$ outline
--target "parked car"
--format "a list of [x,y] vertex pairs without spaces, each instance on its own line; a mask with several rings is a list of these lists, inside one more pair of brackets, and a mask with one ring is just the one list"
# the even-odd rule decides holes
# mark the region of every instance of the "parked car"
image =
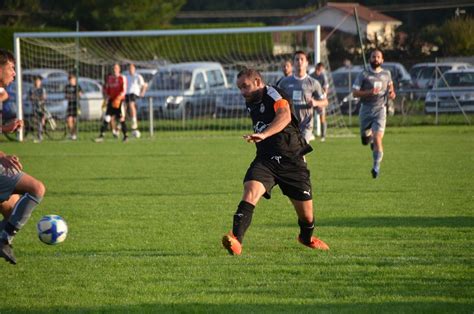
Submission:
[[[332,76],[334,87],[340,107],[342,114],[348,114],[350,110],[352,114],[358,113],[360,100],[352,96],[352,86],[355,80],[359,74],[363,71],[363,66],[355,65],[350,68],[344,67],[339,68],[332,72]],[[349,111],[349,102],[351,102],[351,107]]]
[[[7,100],[3,102],[2,114],[2,118],[6,121],[17,117],[17,105],[16,101],[17,101],[16,87],[17,81],[15,81],[5,88],[9,96]],[[23,114],[26,116],[32,113],[31,105],[27,97],[28,91],[33,87],[33,83],[27,82],[22,82],[22,94]]]
[[262,71],[261,74],[265,84],[270,85],[275,85],[279,78],[283,77],[283,73],[280,71]]
[[[139,68],[141,69],[136,69],[136,73],[140,74],[143,78],[146,83],[149,83],[153,77],[158,71],[157,69],[151,69]],[[127,70],[127,73],[123,73],[126,74],[129,72]]]
[[60,69],[38,68],[36,69],[26,69],[22,70],[22,81],[26,82],[30,82],[32,83],[34,82],[34,78],[39,76],[43,80],[55,78],[66,78],[66,80],[68,76],[68,72],[64,70]]
[[[441,63],[423,63],[415,64],[410,71],[412,78],[414,88],[425,90],[425,92],[433,87],[436,83],[436,77],[440,78],[440,73],[438,72],[444,73],[450,70],[466,69],[472,66],[468,63],[450,62],[445,62]],[[439,71],[436,71],[438,67]]]
[[410,75],[406,69],[403,64],[395,62],[385,62],[382,64],[382,68],[383,68],[390,71],[391,72],[392,80],[394,84],[395,91],[407,89],[411,89],[412,87],[412,80]]
[[[80,107],[81,113],[79,118],[83,120],[93,120],[100,119],[102,115],[102,106],[104,98],[103,99],[102,87],[99,82],[90,78],[82,77],[78,77],[78,84],[81,88],[83,93],[80,99]],[[42,85],[46,89],[47,95],[46,105],[50,113],[60,118],[66,117],[67,105],[67,101],[65,98],[64,90],[68,82],[68,78],[53,78],[44,81]]]
[[222,65],[215,62],[196,62],[192,63],[181,63],[165,66],[159,69],[151,81],[144,97],[138,101],[137,106],[138,112],[140,116],[145,117],[149,116],[149,103],[151,98],[154,116],[164,118],[178,119],[184,116],[193,117],[207,115],[214,115],[216,107],[217,97],[221,92],[227,88],[227,80]]
[[425,113],[435,113],[436,111],[446,113],[461,113],[463,111],[467,113],[474,113],[474,68],[469,69],[457,70],[451,70],[444,73],[443,79],[440,79],[435,87],[426,94],[425,103]]

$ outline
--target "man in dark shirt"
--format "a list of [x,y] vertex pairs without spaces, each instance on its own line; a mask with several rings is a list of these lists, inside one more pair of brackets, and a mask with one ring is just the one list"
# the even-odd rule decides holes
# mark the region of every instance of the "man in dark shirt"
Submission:
[[237,85],[246,101],[246,105],[253,122],[254,133],[243,136],[247,141],[256,144],[257,153],[244,178],[244,195],[234,216],[232,231],[225,235],[222,240],[223,245],[231,255],[240,255],[242,250],[242,243],[244,235],[251,222],[254,208],[261,197],[270,198],[272,188],[278,184],[283,193],[288,196],[296,211],[300,228],[298,240],[302,244],[314,249],[328,250],[329,248],[324,242],[313,236],[314,225],[312,195],[310,174],[305,161],[304,155],[312,150],[302,136],[291,105],[276,88],[265,85],[260,74],[254,69],[244,69],[237,75]]
[[79,112],[79,108],[78,103],[79,99],[82,94],[81,86],[77,84],[77,80],[76,75],[71,73],[68,78],[68,84],[64,87],[65,97],[68,101],[67,114],[67,124],[70,134],[70,140],[77,140],[77,117]]

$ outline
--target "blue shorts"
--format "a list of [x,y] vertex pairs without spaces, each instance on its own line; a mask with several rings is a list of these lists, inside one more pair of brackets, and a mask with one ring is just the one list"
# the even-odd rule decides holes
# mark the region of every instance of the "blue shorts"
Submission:
[[2,202],[8,200],[13,193],[14,190],[16,185],[24,173],[20,171],[5,171],[3,167],[0,166],[0,202]]

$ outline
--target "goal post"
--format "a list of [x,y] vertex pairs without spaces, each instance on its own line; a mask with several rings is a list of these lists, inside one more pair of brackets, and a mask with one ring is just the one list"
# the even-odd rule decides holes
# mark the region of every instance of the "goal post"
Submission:
[[[100,88],[106,74],[114,63],[120,63],[123,74],[128,63],[134,63],[144,76],[149,70],[151,79],[149,91],[137,102],[141,130],[148,134],[148,130],[236,130],[247,128],[250,124],[242,107],[243,100],[235,86],[235,74],[244,67],[253,67],[262,72],[267,83],[271,84],[275,82],[281,72],[280,67],[282,61],[290,56],[297,50],[302,50],[312,55],[315,64],[320,61],[320,25],[302,25],[298,26],[251,27],[200,29],[184,29],[129,31],[59,32],[37,33],[14,33],[14,42],[17,74],[16,95],[26,95],[27,73],[33,73],[38,70],[53,70],[79,73],[78,83],[84,91],[86,83],[91,83],[90,89]],[[80,116],[79,133],[87,131],[90,137],[99,130],[102,112],[97,112],[97,106],[104,101],[99,92],[89,98],[81,100],[81,107],[85,103],[92,108]],[[184,84],[182,80],[188,79],[188,89],[177,94],[171,87],[171,76],[166,76],[164,91],[170,94],[163,98],[156,78],[161,70],[173,71],[180,63],[191,76],[181,77],[180,86]],[[204,85],[192,85],[201,78],[183,64],[198,63],[202,64],[210,62],[221,65],[225,81],[213,76],[212,69],[202,69]],[[61,78],[46,79],[51,105],[57,105],[61,101],[64,108],[64,99],[58,99],[61,89],[50,83],[60,84]],[[28,107],[24,97],[16,97],[19,118],[28,115]],[[187,103],[177,104],[183,99],[188,99]],[[218,82],[224,83],[218,89]],[[198,107],[194,102],[199,99]]]

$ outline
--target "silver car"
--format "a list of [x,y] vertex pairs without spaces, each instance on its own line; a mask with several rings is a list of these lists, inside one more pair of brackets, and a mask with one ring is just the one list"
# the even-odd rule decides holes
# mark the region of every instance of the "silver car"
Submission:
[[431,113],[439,112],[446,113],[460,113],[463,111],[466,113],[474,113],[474,69],[466,69],[464,70],[453,70],[446,72],[435,87],[426,94],[425,103],[425,113]]
[[[79,118],[83,120],[96,120],[101,118],[102,114],[102,105],[104,100],[102,91],[102,87],[99,82],[90,78],[82,77],[78,77],[77,84],[82,88],[82,95],[80,99],[80,105],[81,113]],[[42,85],[46,89],[47,95],[46,105],[49,112],[53,115],[60,118],[66,117],[67,106],[67,102],[64,91],[65,87],[68,83],[68,78],[55,78],[51,79],[45,80]]]
[[144,118],[148,117],[151,105],[155,117],[167,119],[179,119],[185,117],[193,117],[211,115],[215,115],[217,98],[220,93],[227,88],[227,82],[223,68],[220,63],[212,62],[195,62],[191,63],[182,63],[165,66],[160,68],[149,84],[148,89],[144,97],[137,102],[138,115]]

